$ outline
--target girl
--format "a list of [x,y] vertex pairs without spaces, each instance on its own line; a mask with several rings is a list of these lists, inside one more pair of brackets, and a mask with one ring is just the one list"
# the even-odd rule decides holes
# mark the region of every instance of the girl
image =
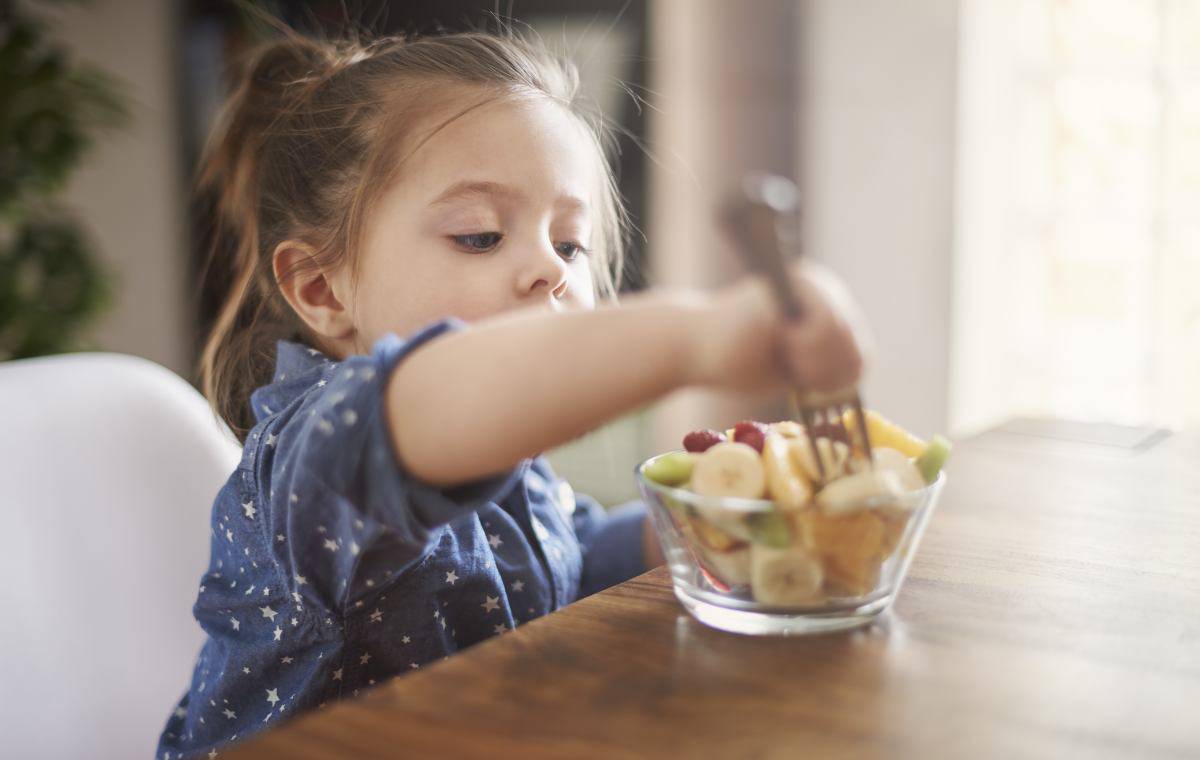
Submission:
[[704,385],[751,391],[782,390],[788,382],[825,390],[857,381],[861,362],[845,304],[835,286],[798,267],[792,273],[809,309],[802,325],[781,325],[764,282],[751,277],[717,293],[650,291],[614,304],[624,219],[597,126],[578,105],[576,70],[519,39],[471,33],[426,38],[330,43],[289,36],[256,50],[203,158],[200,182],[219,202],[212,274],[233,284],[201,359],[205,391],[215,409],[245,444],[242,461],[214,501],[210,567],[201,581],[194,614],[208,636],[189,687],[162,732],[158,757],[213,756],[221,744],[435,661],[659,564],[661,557],[641,504],[608,513],[557,478],[540,453],[679,387]]

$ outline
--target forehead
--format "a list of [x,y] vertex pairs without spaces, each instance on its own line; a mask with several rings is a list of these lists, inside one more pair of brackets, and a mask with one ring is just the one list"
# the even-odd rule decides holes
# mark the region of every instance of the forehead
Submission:
[[515,187],[534,200],[550,200],[567,194],[590,200],[594,206],[602,160],[583,123],[560,105],[542,97],[496,99],[477,104],[467,104],[431,120],[418,133],[422,141],[405,160],[400,172],[400,184],[411,197],[429,201],[450,185],[463,182],[486,181]]

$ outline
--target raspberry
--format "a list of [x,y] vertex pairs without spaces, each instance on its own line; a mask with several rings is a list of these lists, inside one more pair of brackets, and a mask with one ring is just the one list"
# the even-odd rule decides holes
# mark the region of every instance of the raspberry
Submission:
[[746,420],[738,423],[734,428],[733,441],[743,443],[751,446],[761,454],[764,444],[766,435],[768,431],[768,426],[762,422]]
[[683,445],[685,449],[690,452],[697,453],[703,452],[714,445],[726,440],[725,435],[717,431],[710,429],[703,429],[690,432],[683,438]]

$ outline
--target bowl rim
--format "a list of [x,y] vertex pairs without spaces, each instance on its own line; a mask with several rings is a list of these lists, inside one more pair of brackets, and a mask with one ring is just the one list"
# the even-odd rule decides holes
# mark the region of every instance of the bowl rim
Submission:
[[[675,449],[647,457],[634,467],[635,478],[641,486],[690,505],[718,508],[733,512],[758,513],[778,510],[775,502],[770,499],[752,499],[737,497],[719,497],[703,496],[685,489],[664,485],[645,476],[644,471],[646,465],[657,458],[676,453],[687,453],[682,449]],[[922,488],[902,494],[903,498],[914,496],[923,499],[940,490],[946,482],[947,475],[944,469],[939,471],[937,479]],[[872,497],[863,501],[863,507],[870,508],[891,504],[895,499],[884,497]]]

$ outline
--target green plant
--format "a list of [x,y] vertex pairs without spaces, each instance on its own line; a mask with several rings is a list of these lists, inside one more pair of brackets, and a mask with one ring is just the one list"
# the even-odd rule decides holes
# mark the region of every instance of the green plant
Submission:
[[96,68],[71,61],[68,54],[50,40],[47,22],[22,9],[16,0],[0,0],[0,360],[56,353],[77,348],[76,337],[82,327],[101,310],[108,298],[107,275],[95,258],[78,220],[54,201],[92,143],[93,133],[127,123],[128,114],[122,85]]

